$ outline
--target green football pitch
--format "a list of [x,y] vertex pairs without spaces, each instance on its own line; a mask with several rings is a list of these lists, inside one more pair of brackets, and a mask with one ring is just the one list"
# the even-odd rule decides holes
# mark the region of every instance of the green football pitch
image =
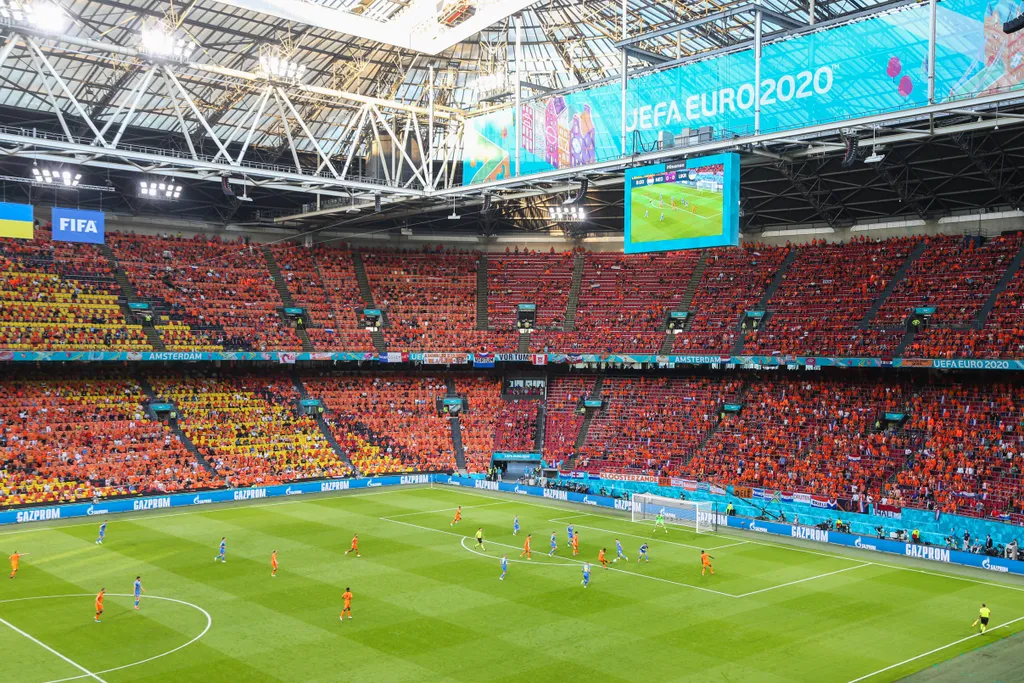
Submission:
[[[673,183],[665,183],[657,185],[633,188],[631,199],[631,242],[647,242],[720,235],[723,229],[723,194]],[[677,208],[671,207],[673,198]],[[662,200],[665,208],[660,208]],[[664,220],[660,219],[664,212]]]
[[[39,683],[45,681],[240,681],[627,681],[892,681],[1024,629],[1024,589],[1009,578],[974,572],[949,573],[918,561],[745,533],[695,533],[679,528],[657,533],[619,513],[537,499],[452,488],[405,487],[110,517],[105,545],[95,545],[99,519],[6,529],[0,532],[3,550],[26,553],[17,578],[0,583],[0,680]],[[601,546],[612,550],[618,536],[630,560],[594,567],[590,587],[581,586],[581,558],[594,562]],[[993,628],[981,636],[971,626],[982,601],[993,609]],[[340,622],[341,595],[347,586],[354,592],[353,619]],[[93,597],[102,586],[109,591],[101,624],[93,621]],[[564,546],[570,520],[582,536],[577,559]],[[130,594],[137,574],[146,590],[139,612],[133,609]],[[700,576],[699,550],[712,554],[717,575]],[[533,560],[519,559],[525,533],[533,533]],[[344,554],[353,533],[359,533],[362,557]],[[227,563],[214,562],[220,537],[227,536]],[[637,547],[650,542],[650,564],[637,564]],[[484,528],[487,549],[478,551],[472,538],[479,526]],[[500,582],[499,556],[509,553],[509,576]],[[270,554],[279,552],[280,572],[271,578]],[[450,527],[456,505],[463,505],[463,522]],[[560,545],[553,558],[547,556],[553,530]],[[511,534],[515,514],[523,527],[518,538]]]

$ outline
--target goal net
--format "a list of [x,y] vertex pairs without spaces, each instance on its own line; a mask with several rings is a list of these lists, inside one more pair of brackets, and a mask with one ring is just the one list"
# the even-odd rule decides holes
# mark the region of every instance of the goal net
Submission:
[[649,521],[653,523],[657,518],[659,514],[663,515],[665,523],[689,527],[700,533],[716,530],[715,518],[711,501],[687,501],[648,494],[632,494],[631,498],[632,506],[632,521],[637,522]]

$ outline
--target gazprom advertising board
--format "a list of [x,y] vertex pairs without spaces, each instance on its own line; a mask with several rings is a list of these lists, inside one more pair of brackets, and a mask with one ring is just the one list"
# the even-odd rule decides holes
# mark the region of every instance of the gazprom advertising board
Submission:
[[[921,2],[850,23],[767,43],[762,47],[760,132],[768,133],[928,105],[929,4]],[[513,107],[469,119],[464,157],[464,184],[479,183],[508,177],[513,171],[518,126],[522,126],[521,167],[522,175],[577,166],[620,157],[621,85],[617,82],[524,103],[518,118]],[[629,79],[626,96],[627,154],[652,149],[662,132],[675,137],[708,126],[714,139],[755,133],[755,62],[752,48]],[[1001,23],[1019,14],[1019,6],[1006,0],[944,0],[937,5],[935,101],[941,103],[1020,87],[1024,71],[1013,36],[1002,34]]]

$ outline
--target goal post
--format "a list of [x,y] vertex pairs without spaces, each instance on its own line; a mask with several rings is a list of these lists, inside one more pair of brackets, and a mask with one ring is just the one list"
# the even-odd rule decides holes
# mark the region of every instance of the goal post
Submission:
[[712,501],[689,501],[676,499],[645,493],[631,495],[632,522],[654,522],[659,514],[663,514],[665,523],[692,528],[698,533],[714,531],[717,527]]

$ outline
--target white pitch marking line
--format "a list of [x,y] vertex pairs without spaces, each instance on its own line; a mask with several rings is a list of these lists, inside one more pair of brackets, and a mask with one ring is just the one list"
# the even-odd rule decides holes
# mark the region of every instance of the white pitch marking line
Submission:
[[[147,594],[145,600],[159,600],[181,604],[192,608],[202,613],[206,618],[207,622],[206,626],[201,633],[186,643],[168,651],[136,662],[96,672],[98,674],[105,674],[141,665],[168,656],[193,644],[205,636],[212,626],[212,617],[205,609],[194,604],[178,599]],[[91,593],[43,596],[33,596],[0,600],[0,604],[37,600],[69,598],[82,598],[95,597]],[[47,683],[62,683],[89,677],[94,674],[89,674],[55,680]],[[107,593],[107,597],[134,597],[133,594],[125,594]]]
[[737,596],[741,598],[790,586],[827,577],[856,569],[873,565],[871,562],[849,567],[805,578],[741,594]]
[[[614,535],[637,538],[658,543],[665,543],[696,550],[706,550],[710,551],[748,543],[747,541],[742,541],[714,547],[704,546],[698,546],[666,540],[660,540],[660,537],[652,536],[643,536],[626,532],[620,532],[579,524],[575,524],[572,526],[607,533]],[[562,520],[557,519],[547,521],[557,523]]]
[[985,635],[997,629],[1009,626],[1024,619],[1024,615],[1017,618],[989,629],[986,634],[976,633],[953,642],[907,659],[852,680],[847,683],[858,683],[880,674],[952,647],[977,637]]
[[[609,570],[648,579],[692,589],[711,593],[725,597],[734,598],[738,597],[736,595],[694,585],[674,581],[654,576],[637,573],[609,566]],[[381,520],[412,527],[428,531],[459,537],[463,539],[470,538],[461,534],[456,533],[413,524],[381,516]],[[520,547],[498,542],[490,542],[494,545],[515,549]],[[561,559],[582,565],[585,561],[568,558],[559,558]]]
[[108,683],[97,675],[34,637],[5,620],[0,617],[0,622],[19,634],[43,648],[84,673],[86,677],[92,678],[100,683]]
[[[391,518],[404,517],[429,514],[435,513],[456,511],[457,507],[451,507],[442,509],[414,512],[397,514],[388,516]],[[458,506],[466,509],[474,509],[486,507],[510,504],[512,501],[502,501],[492,503],[476,505]]]

